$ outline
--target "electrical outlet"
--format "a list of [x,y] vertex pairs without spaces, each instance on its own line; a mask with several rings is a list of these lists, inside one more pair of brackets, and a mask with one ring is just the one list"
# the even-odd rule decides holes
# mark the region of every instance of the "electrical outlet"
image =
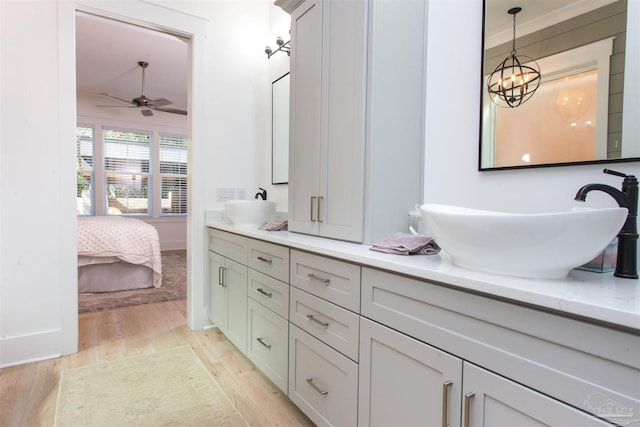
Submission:
[[238,188],[236,194],[238,199],[241,200],[245,200],[246,198],[246,189],[244,188]]
[[235,199],[236,194],[236,190],[233,188],[218,188],[217,191],[217,201],[222,202]]

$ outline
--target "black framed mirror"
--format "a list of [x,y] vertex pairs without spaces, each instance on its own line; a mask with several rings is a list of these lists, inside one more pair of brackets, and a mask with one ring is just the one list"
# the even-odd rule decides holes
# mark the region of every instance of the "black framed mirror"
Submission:
[[289,145],[289,91],[290,93],[289,72],[272,82],[272,184],[288,184]]
[[[583,2],[574,0],[523,2],[519,0],[484,0],[479,161],[479,171],[489,170],[631,161],[640,161],[640,142],[635,136],[623,141],[623,117],[632,120],[639,115],[637,103],[626,102],[624,95],[630,86],[625,80],[625,63],[638,61],[637,48],[629,49],[626,29],[629,25],[638,26],[638,12],[634,9],[628,14],[628,0],[606,0]],[[536,63],[542,76],[540,85],[530,99],[515,108],[503,107],[492,101],[487,90],[490,75],[513,50],[514,33],[516,53],[534,61],[526,64]],[[514,24],[513,15],[508,11],[515,7],[521,7]]]

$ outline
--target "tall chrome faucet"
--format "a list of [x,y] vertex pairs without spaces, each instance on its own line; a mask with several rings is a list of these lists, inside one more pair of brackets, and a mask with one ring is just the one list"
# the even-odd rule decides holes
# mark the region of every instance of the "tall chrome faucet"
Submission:
[[575,196],[575,200],[581,201],[585,201],[587,195],[590,191],[597,190],[605,192],[615,199],[619,206],[628,209],[628,216],[623,226],[618,235],[618,247],[616,267],[614,276],[623,278],[638,279],[637,264],[637,246],[638,238],[637,223],[638,201],[638,181],[635,176],[613,171],[605,168],[603,172],[607,174],[623,177],[622,189],[618,190],[608,185],[602,184],[588,184],[580,188]]

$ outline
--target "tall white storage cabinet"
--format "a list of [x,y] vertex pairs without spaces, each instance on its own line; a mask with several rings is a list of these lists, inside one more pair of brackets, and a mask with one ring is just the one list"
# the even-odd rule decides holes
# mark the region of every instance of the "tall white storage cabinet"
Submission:
[[426,8],[424,1],[394,2],[371,0],[307,0],[300,2],[278,0],[278,4],[291,14],[291,66],[289,227],[291,231],[356,242],[372,243],[398,231],[407,231],[407,213],[421,198],[421,186],[424,109],[424,88]]

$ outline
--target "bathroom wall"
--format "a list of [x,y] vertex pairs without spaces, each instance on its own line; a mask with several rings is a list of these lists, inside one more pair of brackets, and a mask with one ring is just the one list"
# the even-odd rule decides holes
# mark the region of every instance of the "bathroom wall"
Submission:
[[[473,0],[456,1],[437,0],[429,2],[428,51],[424,201],[519,212],[537,212],[563,210],[575,206],[617,206],[612,198],[597,191],[589,195],[586,203],[582,204],[573,200],[576,190],[585,183],[600,182],[619,187],[622,179],[601,173],[604,167],[640,176],[640,162],[635,162],[497,171],[478,172],[478,161],[481,41],[482,23],[482,2]],[[623,144],[640,144],[640,136],[637,129],[623,133]],[[627,114],[625,125],[630,126],[633,119]],[[630,61],[626,63],[627,75],[633,75],[630,71]],[[639,2],[631,0],[637,11]],[[640,98],[637,85],[633,92]]]

